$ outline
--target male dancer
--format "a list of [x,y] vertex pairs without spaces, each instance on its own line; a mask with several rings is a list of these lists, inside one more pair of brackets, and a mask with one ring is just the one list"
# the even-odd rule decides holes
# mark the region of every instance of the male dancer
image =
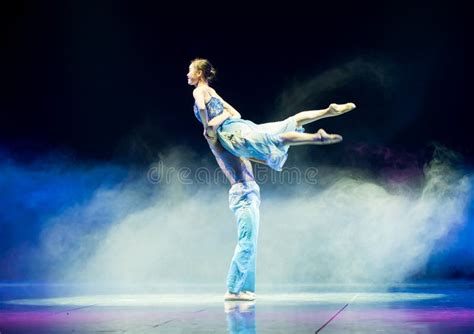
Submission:
[[222,147],[219,141],[214,137],[205,136],[206,139],[221,169],[231,183],[231,187],[229,191],[229,207],[236,216],[238,236],[238,242],[236,246],[227,277],[227,291],[224,297],[226,301],[237,300],[243,300],[248,301],[255,300],[255,284],[257,241],[258,237],[259,221],[260,189],[254,178],[251,162],[247,159],[236,157]]

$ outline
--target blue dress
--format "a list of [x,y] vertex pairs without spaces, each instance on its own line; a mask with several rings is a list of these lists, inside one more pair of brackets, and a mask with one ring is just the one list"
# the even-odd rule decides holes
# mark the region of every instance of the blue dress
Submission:
[[[249,120],[233,118],[226,119],[216,130],[218,139],[224,148],[237,157],[249,158],[253,158],[265,161],[268,166],[280,172],[287,159],[289,146],[283,143],[279,135],[288,132],[296,131],[301,132],[305,131],[303,127],[297,127],[295,116],[292,116],[282,121],[260,124],[256,124]],[[222,101],[216,97],[212,97],[206,104],[206,109],[209,121],[223,112],[224,108]],[[202,123],[198,107],[195,103],[194,108],[194,113],[197,119]]]

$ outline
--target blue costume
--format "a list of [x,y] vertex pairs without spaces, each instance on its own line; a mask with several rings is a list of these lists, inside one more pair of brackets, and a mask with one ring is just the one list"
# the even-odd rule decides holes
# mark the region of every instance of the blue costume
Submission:
[[[260,189],[255,180],[235,182],[229,191],[229,207],[233,212],[236,218],[238,239],[227,277],[227,287],[229,292],[237,294],[242,291],[248,291],[255,292],[256,262],[257,244],[259,224]],[[304,128],[296,126],[296,118],[292,116],[282,121],[262,124],[258,125],[248,120],[232,118],[226,119],[217,129],[217,137],[222,146],[233,155],[239,158],[254,158],[265,161],[272,168],[280,172],[287,158],[288,145],[283,144],[279,134],[292,131],[304,132]],[[209,121],[223,112],[224,108],[222,101],[216,97],[212,97],[206,104],[207,116]],[[194,104],[194,113],[197,119],[202,123],[198,107]],[[249,172],[253,176],[251,166]]]
[[[295,116],[292,116],[282,121],[260,124],[256,124],[251,121],[243,119],[231,118],[226,119],[217,129],[217,136],[219,141],[224,148],[235,156],[245,158],[253,158],[265,161],[268,166],[280,172],[287,159],[289,146],[283,143],[279,135],[291,131],[304,132],[304,127],[297,127]],[[206,104],[206,109],[209,121],[223,112],[224,108],[222,101],[216,97],[212,97]],[[197,119],[202,123],[198,107],[195,103],[194,108],[194,113]]]

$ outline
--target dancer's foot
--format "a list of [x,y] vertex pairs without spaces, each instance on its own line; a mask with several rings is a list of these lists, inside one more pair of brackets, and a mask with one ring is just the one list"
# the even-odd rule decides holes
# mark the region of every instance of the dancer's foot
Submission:
[[316,134],[314,143],[317,144],[321,145],[332,144],[337,143],[342,141],[342,136],[337,134],[329,134],[323,129],[319,129],[319,130]]
[[235,294],[228,292],[224,295],[224,300],[227,301],[251,301],[255,300],[255,294],[254,294],[250,292],[240,292],[236,294]]
[[244,291],[244,293],[248,294],[254,297],[255,300],[256,297],[256,293],[251,291]]
[[357,107],[356,106],[354,103],[349,103],[341,104],[331,103],[328,109],[327,116],[338,116],[343,114]]

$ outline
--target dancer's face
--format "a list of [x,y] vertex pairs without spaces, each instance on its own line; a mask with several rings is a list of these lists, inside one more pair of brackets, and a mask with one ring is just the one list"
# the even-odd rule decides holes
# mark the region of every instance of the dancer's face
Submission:
[[202,74],[202,71],[196,69],[194,65],[192,63],[189,67],[189,70],[187,76],[189,85],[197,85]]

